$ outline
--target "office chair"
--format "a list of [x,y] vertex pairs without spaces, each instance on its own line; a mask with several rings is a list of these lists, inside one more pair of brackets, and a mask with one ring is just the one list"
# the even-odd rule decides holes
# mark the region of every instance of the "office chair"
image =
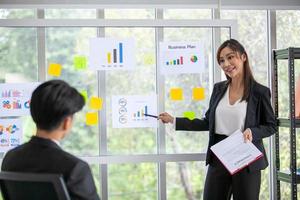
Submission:
[[56,174],[47,174],[31,173],[9,172],[0,172],[0,183],[1,193],[4,200],[70,200],[70,197],[65,185],[62,175]]

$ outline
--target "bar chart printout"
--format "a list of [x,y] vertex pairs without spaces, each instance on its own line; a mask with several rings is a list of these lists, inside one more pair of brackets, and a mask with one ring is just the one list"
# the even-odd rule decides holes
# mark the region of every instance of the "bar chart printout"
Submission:
[[40,83],[36,82],[31,82],[33,83],[4,83],[0,84],[0,117],[17,116],[21,116],[30,115],[30,103],[31,95],[34,90]]
[[134,69],[135,65],[134,54],[134,39],[129,39],[123,40],[108,38],[91,38],[90,41],[90,63],[89,65],[90,69],[99,70],[130,70]]
[[112,96],[112,120],[113,128],[120,128],[143,127],[157,127],[158,119],[151,117],[145,115],[149,114],[156,115],[157,111],[156,96],[147,96],[134,95],[130,96]]
[[123,43],[119,43],[118,48],[117,50],[117,48],[113,49],[113,51],[112,52],[108,52],[107,55],[107,63],[110,64],[118,64],[122,65],[123,63]]
[[149,118],[145,116],[146,113],[146,115],[148,114],[147,110],[148,112],[148,107],[146,104],[145,106],[134,113],[133,114],[133,120],[149,120]]
[[203,45],[201,42],[161,42],[159,48],[159,67],[160,73],[165,75],[168,74],[172,74],[193,73],[199,73],[203,72],[205,65],[205,61]]

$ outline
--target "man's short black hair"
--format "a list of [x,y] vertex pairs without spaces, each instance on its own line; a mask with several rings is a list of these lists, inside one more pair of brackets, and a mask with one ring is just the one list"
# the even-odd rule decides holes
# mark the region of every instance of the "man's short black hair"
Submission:
[[32,94],[30,105],[30,109],[31,115],[38,129],[46,130],[51,131],[59,127],[61,123],[66,117],[71,116],[75,113],[81,110],[84,105],[84,99],[82,95],[74,88],[64,81],[60,80],[51,80],[43,83],[36,88]]

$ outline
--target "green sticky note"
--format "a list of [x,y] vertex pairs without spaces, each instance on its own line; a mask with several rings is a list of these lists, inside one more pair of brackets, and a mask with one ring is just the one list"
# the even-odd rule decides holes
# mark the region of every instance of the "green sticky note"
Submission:
[[195,119],[195,115],[196,117],[195,112],[191,111],[187,111],[183,113],[183,116],[191,120]]
[[75,56],[74,59],[74,65],[75,69],[79,70],[83,70],[87,68],[87,58],[84,56]]
[[155,64],[155,54],[153,53],[148,53],[144,55],[144,64],[147,65],[151,65]]
[[82,90],[81,92],[80,90],[80,94],[84,97],[85,102],[87,102],[88,98],[88,95],[86,90]]

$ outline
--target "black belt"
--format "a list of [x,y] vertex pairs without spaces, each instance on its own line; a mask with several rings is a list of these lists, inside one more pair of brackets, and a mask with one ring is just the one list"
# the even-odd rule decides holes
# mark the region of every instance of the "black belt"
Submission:
[[229,136],[225,135],[217,134],[215,132],[214,137],[214,142],[215,144],[223,140]]

